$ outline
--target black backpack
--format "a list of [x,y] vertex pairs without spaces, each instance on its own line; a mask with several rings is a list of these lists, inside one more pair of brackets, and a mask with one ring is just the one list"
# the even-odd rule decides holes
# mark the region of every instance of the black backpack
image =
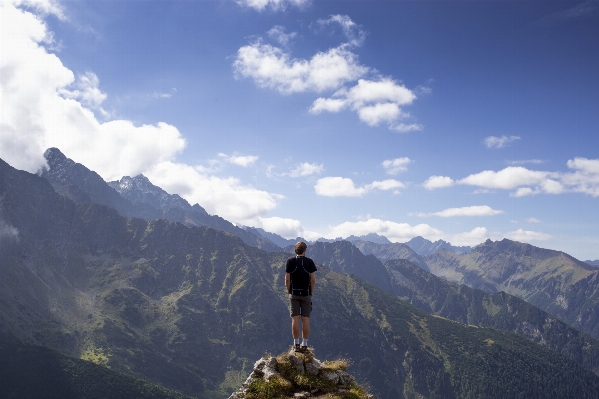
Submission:
[[[290,273],[291,287],[291,294],[297,296],[308,296],[311,294],[310,279],[310,274],[306,270],[304,266],[304,257],[296,256],[295,263],[295,267],[294,271]],[[300,259],[301,257],[301,263],[299,259]]]

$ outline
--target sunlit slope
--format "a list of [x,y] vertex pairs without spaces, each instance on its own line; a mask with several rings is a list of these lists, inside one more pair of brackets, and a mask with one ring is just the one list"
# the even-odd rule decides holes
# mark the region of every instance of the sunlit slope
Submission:
[[435,254],[427,256],[425,260],[434,274],[441,277],[489,292],[503,291],[519,297],[556,316],[573,326],[599,338],[599,270],[562,252],[544,249],[505,239],[497,242],[488,241],[474,248],[469,254],[459,255],[446,251],[440,251]]
[[[108,207],[91,204],[76,204],[55,193],[47,180],[15,170],[0,161],[0,191],[3,222],[19,233],[2,239],[2,264],[0,284],[0,307],[3,325],[22,341],[38,343],[201,398],[223,398],[237,388],[250,371],[254,360],[267,352],[280,353],[290,344],[287,302],[283,287],[283,264],[288,254],[268,253],[246,245],[237,237],[207,227],[190,227],[162,220],[150,222],[123,217]],[[570,360],[518,336],[489,329],[470,327],[425,313],[358,278],[321,268],[318,272],[311,344],[320,358],[349,358],[355,378],[370,385],[379,398],[424,397],[458,398],[488,396],[488,392],[506,392],[494,397],[564,397],[564,393],[590,398],[599,396],[599,378]]]

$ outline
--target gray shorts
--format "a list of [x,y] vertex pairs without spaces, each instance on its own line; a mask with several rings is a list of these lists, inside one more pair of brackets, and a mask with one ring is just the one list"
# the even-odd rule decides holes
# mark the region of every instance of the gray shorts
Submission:
[[289,295],[290,303],[290,313],[291,317],[298,316],[309,318],[312,308],[312,296],[303,296]]

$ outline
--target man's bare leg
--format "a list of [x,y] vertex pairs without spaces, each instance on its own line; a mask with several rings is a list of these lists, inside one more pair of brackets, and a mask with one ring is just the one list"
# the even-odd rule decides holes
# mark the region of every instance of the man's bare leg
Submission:
[[309,337],[310,331],[310,322],[308,317],[302,317],[302,331],[303,345],[307,347],[307,341]]
[[299,340],[299,330],[300,332],[299,324],[299,320],[300,316],[293,316],[292,319],[292,333],[294,340]]

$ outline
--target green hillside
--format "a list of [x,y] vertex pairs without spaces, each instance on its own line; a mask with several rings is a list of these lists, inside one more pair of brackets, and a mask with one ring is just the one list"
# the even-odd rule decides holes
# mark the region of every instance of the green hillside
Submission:
[[469,254],[459,255],[443,250],[424,258],[432,273],[438,276],[489,292],[504,291],[515,296],[519,297],[575,327],[599,339],[599,270],[562,252],[544,249],[505,239],[497,242],[488,241],[474,248]]
[[[43,345],[200,398],[224,398],[239,387],[252,369],[253,361],[267,353],[281,353],[290,343],[289,322],[282,267],[288,253],[268,253],[246,245],[236,236],[205,227],[190,227],[162,220],[127,219],[108,207],[92,204],[77,204],[55,193],[47,180],[13,169],[0,161],[0,189],[3,223],[19,232],[14,237],[3,239],[0,249],[2,262],[0,285],[0,313],[4,327],[20,340]],[[591,398],[599,397],[599,377],[570,360],[519,336],[490,329],[470,327],[423,312],[359,278],[319,268],[310,341],[320,359],[346,358],[352,365],[352,371],[360,383],[368,383],[378,398],[458,398],[483,397],[490,389],[501,397],[527,397],[562,398],[566,392],[572,397]]]
[[129,399],[133,398],[144,399],[183,399],[188,397],[156,385],[115,372],[93,363],[65,356],[53,350],[42,347],[18,345],[2,342],[0,346],[0,386],[2,398],[29,399],[79,399],[83,398],[92,399]]

